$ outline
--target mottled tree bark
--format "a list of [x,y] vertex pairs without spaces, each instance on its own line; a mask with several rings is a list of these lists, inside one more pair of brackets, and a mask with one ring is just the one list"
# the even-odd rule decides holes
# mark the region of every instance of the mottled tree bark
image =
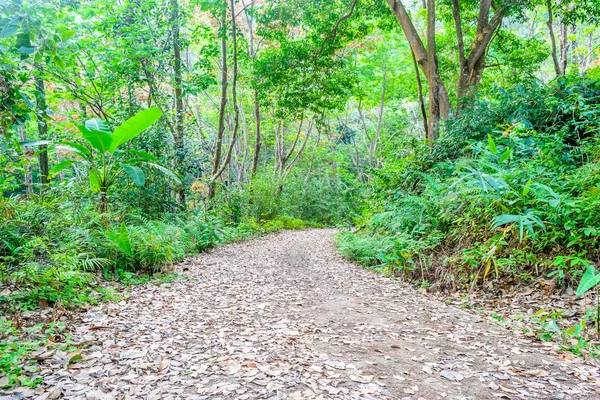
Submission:
[[552,7],[551,0],[546,1],[548,16],[547,24],[551,45],[551,53],[553,61],[555,72],[558,77],[564,75],[564,69],[562,69],[559,61],[557,48],[556,39],[553,26],[553,12]]
[[[180,19],[178,0],[171,0],[173,32],[173,48],[174,58],[173,62],[174,80],[175,125],[174,143],[175,153],[175,171],[183,176],[182,166],[185,158],[184,143],[184,107],[182,87],[182,66],[181,51],[179,17]],[[178,189],[176,195],[177,201],[185,208],[185,188],[182,184]]]
[[[41,75],[43,69],[40,65],[35,65],[36,72],[34,80],[36,91],[36,111],[38,134],[39,140],[48,140],[47,112],[47,106],[45,94],[45,86],[43,78]],[[38,152],[38,158],[40,177],[40,182],[43,186],[48,183],[49,163],[48,158],[47,145],[40,145]]]

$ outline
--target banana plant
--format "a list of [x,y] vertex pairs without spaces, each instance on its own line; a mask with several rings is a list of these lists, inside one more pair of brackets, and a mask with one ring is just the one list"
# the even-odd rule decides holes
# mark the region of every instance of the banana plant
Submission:
[[166,168],[156,163],[157,159],[153,156],[145,152],[131,149],[126,150],[121,147],[142,133],[154,124],[162,116],[162,111],[155,107],[141,111],[111,131],[106,122],[100,119],[93,119],[86,121],[84,125],[78,127],[88,146],[73,142],[61,142],[56,145],[66,148],[78,157],[74,159],[65,160],[53,167],[50,171],[50,176],[54,176],[66,168],[76,164],[82,165],[88,170],[89,184],[92,191],[99,193],[99,212],[104,213],[108,211],[108,191],[120,175],[126,174],[136,185],[142,187],[145,183],[145,172],[139,167],[145,165],[156,169],[169,176],[176,182],[180,183],[176,175]]

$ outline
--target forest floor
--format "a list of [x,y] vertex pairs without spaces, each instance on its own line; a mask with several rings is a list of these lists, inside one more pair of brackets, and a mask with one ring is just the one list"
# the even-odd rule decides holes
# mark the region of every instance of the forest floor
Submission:
[[292,231],[222,247],[176,267],[184,278],[168,284],[134,286],[128,298],[118,303],[106,303],[72,315],[68,322],[75,342],[84,345],[80,356],[41,349],[37,352],[46,386],[0,398],[77,399],[379,399],[600,399],[600,371],[577,357],[565,357],[555,346],[528,338],[420,293],[408,285],[363,269],[339,257],[332,244],[333,230]]

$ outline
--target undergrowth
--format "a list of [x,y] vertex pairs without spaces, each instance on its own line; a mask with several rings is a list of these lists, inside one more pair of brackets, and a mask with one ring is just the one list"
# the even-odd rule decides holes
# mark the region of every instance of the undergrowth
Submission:
[[[340,253],[366,266],[416,283],[427,282],[442,290],[473,290],[500,291],[504,288],[550,281],[552,286],[561,291],[576,287],[587,268],[600,262],[600,81],[593,77],[583,78],[566,76],[544,86],[533,84],[508,91],[499,90],[493,100],[478,100],[476,105],[448,123],[445,136],[431,149],[424,145],[407,143],[401,158],[387,161],[388,168],[377,171],[376,180],[377,194],[356,224],[356,232],[343,232],[337,239]],[[589,323],[574,327],[557,327],[556,318],[539,323],[548,337],[570,335],[584,338],[592,334]],[[592,309],[587,318],[596,314]]]
[[[237,206],[232,199],[217,198],[211,207],[198,208],[195,212],[182,212],[175,210],[158,214],[138,214],[139,207],[129,207],[124,200],[122,210],[98,214],[92,201],[85,207],[78,208],[69,197],[78,191],[61,195],[57,191],[40,196],[32,195],[27,199],[13,197],[0,199],[0,310],[3,315],[0,319],[0,388],[17,385],[34,387],[42,381],[36,377],[38,369],[37,362],[29,356],[44,346],[65,348],[72,347],[64,325],[58,321],[41,321],[38,325],[24,326],[22,314],[38,310],[51,309],[53,315],[59,310],[75,309],[105,301],[120,301],[119,287],[150,282],[171,282],[185,277],[169,271],[174,264],[223,243],[235,241],[285,229],[302,229],[322,224],[283,215],[279,211],[268,219],[258,219],[251,216],[247,206],[237,220],[229,213]],[[60,188],[63,193],[70,188]]]

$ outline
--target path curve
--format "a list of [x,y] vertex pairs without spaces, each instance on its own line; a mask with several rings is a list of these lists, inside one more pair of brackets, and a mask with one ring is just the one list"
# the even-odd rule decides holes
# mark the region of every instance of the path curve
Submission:
[[98,399],[462,399],[600,399],[599,371],[577,360],[568,360],[550,346],[521,337],[472,315],[428,298],[403,283],[372,273],[340,258],[332,246],[333,230],[309,230],[283,233],[251,241],[224,246],[178,267],[187,278],[168,284],[133,287],[130,298],[117,304],[103,304],[80,315],[74,323],[74,342],[89,343],[82,360],[65,367],[65,354],[58,353],[42,365],[47,386],[39,398]]

